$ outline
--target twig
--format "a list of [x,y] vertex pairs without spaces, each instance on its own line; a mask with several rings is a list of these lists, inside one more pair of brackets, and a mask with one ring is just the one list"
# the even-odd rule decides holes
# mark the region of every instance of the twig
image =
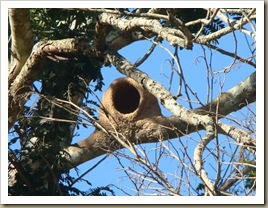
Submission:
[[221,53],[228,56],[235,58],[243,63],[249,64],[250,65],[254,67],[255,68],[256,68],[256,64],[251,61],[252,59],[253,58],[247,59],[245,59],[239,56],[238,55],[231,52],[229,52],[225,50],[213,45],[209,43],[205,45],[208,46],[206,47],[212,48],[212,49]]
[[105,156],[94,165],[86,171],[76,179],[68,186],[71,187],[82,178],[87,174],[97,167],[100,163],[104,161],[109,155],[108,153],[106,156]]
[[152,53],[157,45],[156,43],[160,41],[161,39],[160,37],[156,37],[152,46],[151,47],[142,58],[136,61],[135,64],[136,67],[140,66]]

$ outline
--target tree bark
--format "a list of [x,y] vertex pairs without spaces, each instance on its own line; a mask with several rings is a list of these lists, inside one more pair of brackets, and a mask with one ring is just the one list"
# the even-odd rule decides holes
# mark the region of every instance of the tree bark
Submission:
[[28,58],[31,52],[34,43],[33,39],[32,26],[30,19],[30,10],[28,9],[9,9],[9,19],[11,30],[11,42],[12,40],[11,49],[11,58],[9,66],[9,74],[8,79],[9,87],[20,72],[21,69]]

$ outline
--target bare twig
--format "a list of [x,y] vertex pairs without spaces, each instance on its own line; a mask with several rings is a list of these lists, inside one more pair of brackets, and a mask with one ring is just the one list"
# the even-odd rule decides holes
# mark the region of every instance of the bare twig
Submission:
[[[231,26],[221,29],[215,32],[205,36],[200,36],[196,39],[195,40],[196,43],[203,44],[207,44],[211,41],[221,37],[235,30],[241,30],[241,29],[244,25],[248,23],[248,19],[245,17],[237,21],[233,22],[231,22]],[[244,32],[248,35],[253,36],[251,37],[255,38],[255,35],[249,34],[249,33],[245,31],[241,31]],[[254,19],[256,19],[253,17],[249,17]],[[219,15],[219,11],[217,14]],[[253,11],[252,12],[253,14]]]
[[156,37],[152,46],[151,47],[146,53],[143,57],[135,62],[135,66],[137,67],[141,65],[153,52],[156,46],[157,46],[156,42],[157,44],[159,40],[160,42],[161,38],[160,37]]
[[251,57],[246,59],[241,57],[236,54],[233,53],[220,48],[211,44],[206,44],[206,46],[213,49],[214,50],[219,52],[223,54],[231,57],[236,58],[236,60],[241,61],[243,63],[244,63],[248,64],[254,67],[255,68],[256,68],[256,64],[252,62],[252,59],[255,57]]

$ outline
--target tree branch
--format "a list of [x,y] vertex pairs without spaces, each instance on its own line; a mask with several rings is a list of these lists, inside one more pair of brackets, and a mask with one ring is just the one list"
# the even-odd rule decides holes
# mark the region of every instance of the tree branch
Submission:
[[226,135],[234,139],[240,146],[244,146],[247,149],[254,154],[255,154],[256,150],[256,140],[251,137],[248,133],[234,126],[230,126],[226,124],[222,123],[219,123],[218,125],[218,129],[217,129],[219,133]]
[[202,107],[196,109],[193,111],[199,114],[207,114],[214,115],[218,114],[218,117],[223,117],[227,115],[232,112],[236,111],[256,101],[256,72],[254,72],[248,77],[237,85],[229,90],[223,93],[218,97],[209,103]]
[[150,32],[156,34],[170,42],[171,45],[178,45],[182,47],[187,49],[191,49],[192,47],[192,43],[186,39],[182,39],[186,36],[184,35],[183,35],[181,31],[172,29],[173,28],[163,28],[159,21],[154,19],[137,18],[133,18],[129,20],[121,18],[115,15],[104,13],[103,14],[99,16],[99,21],[103,24],[114,26],[124,32],[134,31],[138,29],[138,28],[142,28],[145,31]]
[[32,25],[30,19],[30,10],[28,9],[9,9],[9,23],[10,21],[12,43],[11,48],[11,58],[9,66],[9,70],[8,81],[9,85],[11,84],[19,73],[31,52],[34,41],[33,40]]
[[[233,24],[228,27],[224,28],[215,32],[205,36],[200,36],[193,41],[199,44],[206,44],[213,40],[214,40],[223,36],[227,34],[233,32],[231,31],[239,30],[243,27],[242,26],[248,23],[248,18],[244,17],[237,21],[231,23]],[[255,38],[255,35],[253,35],[253,38]],[[253,16],[252,18],[254,19],[255,17]]]

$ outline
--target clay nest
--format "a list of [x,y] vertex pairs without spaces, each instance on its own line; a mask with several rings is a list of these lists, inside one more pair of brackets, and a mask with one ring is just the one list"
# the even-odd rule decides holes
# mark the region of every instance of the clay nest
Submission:
[[157,99],[151,94],[140,86],[136,81],[130,78],[119,78],[112,82],[109,88],[104,92],[102,100],[102,104],[101,109],[99,113],[99,123],[107,129],[113,129],[112,126],[115,125],[115,126],[128,124],[142,119],[149,118],[162,115]]

